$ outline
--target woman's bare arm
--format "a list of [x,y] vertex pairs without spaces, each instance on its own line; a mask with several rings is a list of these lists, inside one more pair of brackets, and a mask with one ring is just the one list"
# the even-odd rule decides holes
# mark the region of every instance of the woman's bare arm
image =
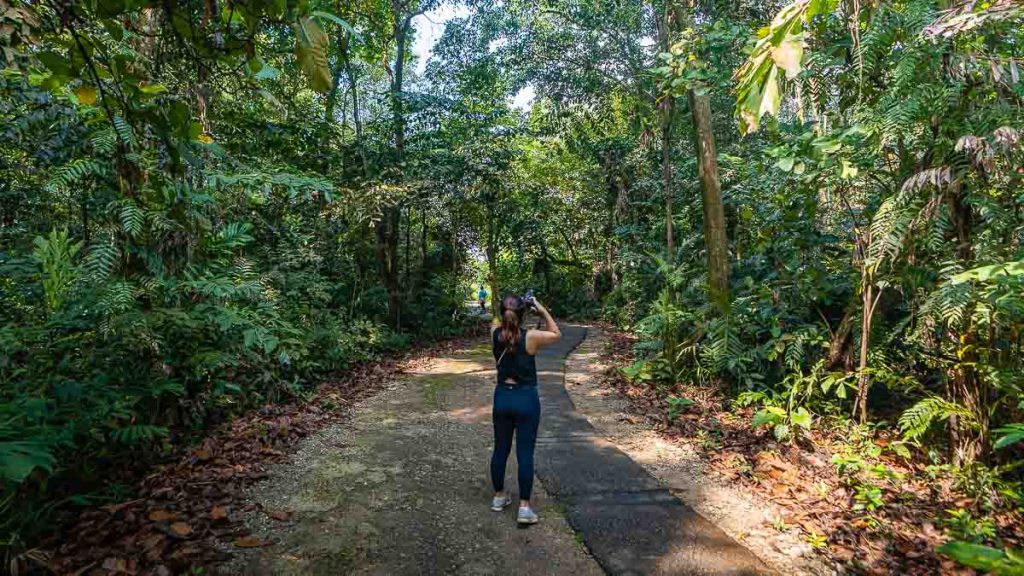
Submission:
[[545,326],[544,330],[529,330],[527,340],[528,352],[533,355],[540,347],[554,343],[561,339],[561,331],[557,324],[548,311],[540,302],[535,300],[534,302],[536,310],[541,316],[545,322]]

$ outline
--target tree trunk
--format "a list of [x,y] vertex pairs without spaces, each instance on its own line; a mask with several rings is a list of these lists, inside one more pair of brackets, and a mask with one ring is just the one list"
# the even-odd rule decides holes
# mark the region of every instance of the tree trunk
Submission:
[[331,124],[334,119],[336,105],[340,91],[340,85],[341,75],[346,69],[346,64],[348,61],[348,38],[347,31],[342,29],[338,34],[339,58],[335,70],[332,71],[333,84],[326,98],[324,123]]
[[[400,208],[396,206],[388,206],[383,209],[382,217],[376,225],[378,256],[382,271],[382,279],[388,294],[388,314],[389,322],[394,329],[401,330],[400,310],[401,304],[398,264],[398,241],[400,218]],[[397,2],[392,2],[394,10],[394,34],[396,45],[396,52],[393,76],[390,88],[395,154],[395,164],[400,167],[404,156],[405,130],[404,105],[402,99],[404,64],[410,19],[403,14]],[[399,167],[397,180],[402,180],[404,175]]]
[[[958,326],[950,325],[949,330],[949,339],[956,343],[959,362],[951,368],[947,377],[952,383],[950,400],[963,406],[973,414],[978,430],[973,430],[955,416],[950,417],[950,430],[954,465],[961,466],[986,456],[985,451],[989,441],[989,420],[988,416],[989,390],[984,378],[980,376],[975,368],[979,360],[977,351],[979,347],[973,319],[976,306],[972,301]],[[972,207],[966,202],[962,186],[958,186],[949,196],[949,208],[957,242],[956,255],[963,269],[970,269],[974,260],[971,240],[973,221]]]
[[406,209],[405,228],[404,265],[405,270],[404,277],[405,286],[408,292],[411,288],[411,244],[412,220],[411,222],[412,207],[408,206]]
[[831,336],[827,365],[828,369],[833,370],[841,366],[845,366],[849,357],[848,348],[857,310],[856,299],[851,299],[838,326]]
[[399,223],[399,211],[395,208],[390,208],[385,210],[381,218],[375,223],[376,247],[377,256],[381,271],[381,278],[388,295],[388,321],[390,326],[396,330],[400,329],[400,301],[397,254],[397,243],[398,237],[397,230]]
[[363,144],[362,131],[362,125],[359,106],[358,84],[356,75],[352,66],[348,51],[342,53],[345,70],[351,84],[351,92],[353,121],[355,132],[355,140],[362,167],[362,174],[364,179],[369,178],[369,169],[365,151]]
[[868,264],[867,257],[872,240],[870,230],[857,233],[856,248],[856,254],[859,260],[861,269],[862,303],[862,317],[860,347],[858,370],[858,390],[855,408],[861,423],[867,423],[867,408],[868,394],[871,382],[868,371],[868,356],[873,318],[881,293],[875,292],[874,275]]
[[425,207],[421,212],[421,236],[420,241],[421,263],[419,274],[419,289],[422,290],[427,286],[428,282],[427,257],[428,257],[428,230],[427,211]]
[[[661,167],[662,184],[665,206],[666,263],[671,266],[674,262],[675,250],[673,222],[673,195],[671,157],[672,135],[672,124],[675,106],[675,97],[670,93],[664,94],[659,106],[661,113],[662,142]],[[663,52],[668,52],[671,41],[671,36],[674,32],[675,13],[670,2],[666,2],[662,16],[658,21],[658,40]]]
[[867,401],[870,379],[867,371],[869,346],[872,317],[873,286],[871,276],[867,270],[867,265],[862,262],[862,320],[858,372],[858,392],[856,404],[859,420],[862,424],[867,422]]
[[671,124],[672,112],[674,107],[671,102],[664,103],[662,135],[662,153],[661,166],[665,211],[666,262],[671,266],[674,262],[675,251],[673,223],[674,220],[673,209],[672,169],[671,164]]
[[707,253],[710,296],[712,301],[722,314],[729,308],[729,282],[730,270],[728,258],[728,240],[726,230],[714,135],[711,122],[710,98],[705,94],[699,94],[691,88],[689,96],[695,131],[698,173],[702,183],[702,196],[705,246]]
[[492,317],[500,321],[500,309],[499,304],[500,300],[497,270],[497,239],[498,235],[497,224],[497,218],[493,199],[488,204],[487,237],[487,243],[485,249],[488,265],[488,282],[491,292],[491,303]]

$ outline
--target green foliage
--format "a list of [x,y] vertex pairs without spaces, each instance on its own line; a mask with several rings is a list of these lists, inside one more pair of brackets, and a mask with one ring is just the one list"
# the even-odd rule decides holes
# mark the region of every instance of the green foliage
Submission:
[[[429,339],[459,334],[471,324],[460,319],[460,283],[468,268],[470,228],[461,215],[459,166],[428,141],[411,139],[401,164],[392,154],[392,117],[371,119],[368,110],[405,103],[382,95],[390,88],[380,64],[391,56],[395,39],[383,32],[412,14],[332,14],[303,3],[236,3],[220,11],[203,2],[34,4],[0,5],[0,221],[0,302],[6,310],[0,329],[0,556],[17,555],[84,506],[132,496],[129,488],[149,466],[241,412],[268,402],[303,401],[324,378]],[[416,247],[382,262],[372,228],[385,208],[414,218],[396,222],[396,232]],[[387,324],[389,300],[382,269],[401,268],[397,297],[402,324]],[[360,136],[352,133],[346,95],[360,94]],[[411,105],[409,115],[446,115],[444,102],[426,108]],[[417,186],[397,183],[401,171]],[[339,29],[345,42],[331,42]],[[348,20],[360,18],[359,32]]]
[[694,400],[688,398],[675,396],[669,396],[666,400],[669,407],[667,414],[668,422],[674,422],[688,406],[695,404]]
[[960,416],[964,425],[972,425],[972,413],[961,406],[938,397],[930,397],[920,401],[905,411],[900,417],[899,426],[905,437],[913,440],[922,437],[934,422],[946,420],[954,416]]
[[[668,3],[620,2],[474,4],[471,17],[451,19],[422,74],[410,52],[418,13],[438,6],[435,0],[363,5],[272,2],[238,3],[219,11],[198,0],[174,3],[17,3],[0,13],[0,298],[0,434],[5,542],[31,542],[71,503],[102,492],[104,470],[142,466],[233,414],[269,401],[304,398],[327,375],[430,338],[456,335],[473,321],[463,313],[469,280],[487,282],[493,298],[533,288],[558,316],[603,317],[636,333],[636,362],[621,373],[665,392],[669,420],[680,418],[689,400],[671,394],[678,382],[716,387],[738,407],[756,407],[752,424],[787,442],[825,421],[843,427],[861,397],[869,423],[849,427],[851,449],[835,462],[867,517],[883,506],[894,479],[871,435],[897,426],[906,439],[885,449],[912,460],[911,446],[936,453],[934,474],[951,477],[987,511],[1017,501],[1024,380],[1024,239],[1020,197],[1023,11],[1011,1],[951,6],[930,0],[843,4],[828,0],[798,0],[787,5],[701,3],[667,16]],[[689,134],[688,90],[709,98],[731,266],[728,307],[710,304],[698,151]],[[531,109],[520,114],[508,101],[525,87],[536,93]],[[980,533],[980,517],[962,521],[961,535]],[[947,454],[940,424],[956,441]],[[675,251],[665,251],[670,225]]]
[[1002,435],[993,446],[994,449],[1001,449],[1022,441],[1024,441],[1024,424],[1017,423],[996,429],[995,432]]
[[36,237],[33,241],[34,249],[33,256],[42,269],[42,278],[41,283],[47,308],[52,312],[59,310],[65,303],[67,293],[75,281],[76,271],[73,264],[73,259],[81,248],[81,243],[72,243],[66,230],[59,232],[52,230],[48,237]]
[[885,504],[881,488],[875,485],[868,483],[859,483],[854,486],[854,504],[853,509],[871,512],[883,507]]
[[946,510],[948,517],[942,521],[942,525],[952,540],[963,541],[979,544],[993,540],[996,536],[996,529],[994,521],[989,518],[974,518],[969,511],[961,509]]
[[1024,553],[1011,549],[999,549],[972,543],[953,540],[946,543],[936,549],[938,552],[946,555],[963,565],[1000,576],[1019,576],[1024,573]]

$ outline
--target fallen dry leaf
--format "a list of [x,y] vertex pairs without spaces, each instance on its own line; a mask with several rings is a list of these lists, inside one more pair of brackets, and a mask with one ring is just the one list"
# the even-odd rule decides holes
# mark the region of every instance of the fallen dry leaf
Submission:
[[288,521],[290,518],[290,512],[284,511],[273,511],[268,514],[271,518],[280,521]]
[[172,519],[176,516],[174,513],[164,510],[155,510],[148,515],[148,519],[153,522],[164,522]]
[[218,505],[213,507],[210,512],[209,515],[212,520],[222,520],[227,518],[227,510],[225,506]]
[[253,548],[271,546],[273,542],[252,536],[240,537],[234,541],[234,546],[241,548]]
[[176,522],[170,525],[171,531],[176,535],[182,537],[186,537],[192,534],[193,528],[188,524],[184,522]]

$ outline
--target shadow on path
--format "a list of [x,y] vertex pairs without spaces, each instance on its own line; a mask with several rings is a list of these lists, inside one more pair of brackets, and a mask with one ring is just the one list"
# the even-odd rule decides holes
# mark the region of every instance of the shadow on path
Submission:
[[600,437],[584,416],[578,413],[564,385],[564,358],[586,338],[586,328],[566,325],[561,342],[542,351],[537,357],[541,385],[542,419],[537,452],[537,473],[546,490],[566,511],[567,518],[598,562],[609,574],[694,575],[758,575],[775,573],[755,556],[716,526],[682,503],[645,470],[614,445]]

